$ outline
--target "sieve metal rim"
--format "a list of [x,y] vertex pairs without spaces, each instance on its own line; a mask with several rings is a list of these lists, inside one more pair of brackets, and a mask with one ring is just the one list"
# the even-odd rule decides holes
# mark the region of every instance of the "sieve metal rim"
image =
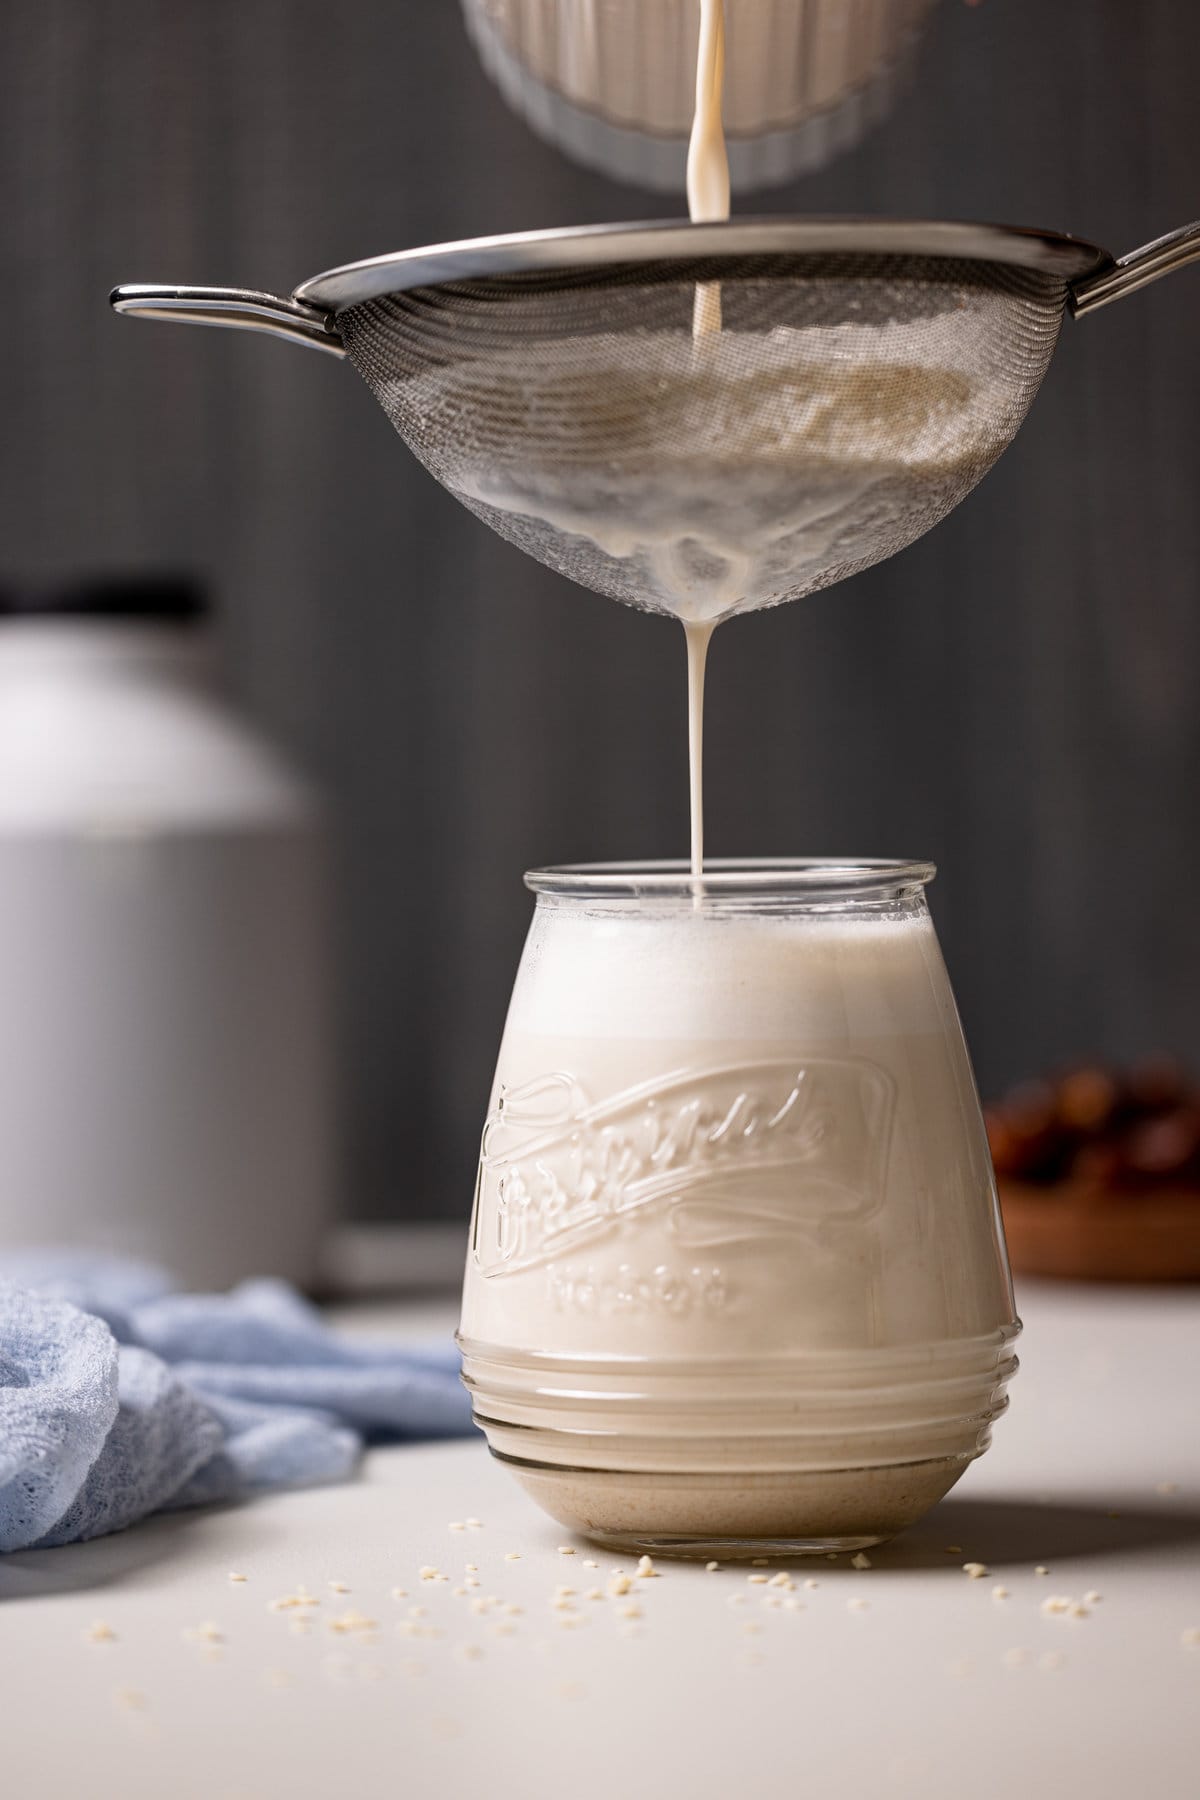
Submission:
[[333,314],[386,295],[453,282],[552,270],[602,270],[613,265],[777,254],[923,256],[1005,264],[1046,273],[1067,284],[1112,265],[1110,253],[1087,241],[1053,231],[986,223],[841,216],[817,217],[741,217],[702,225],[674,219],[532,231],[469,239],[385,254],[336,267],[303,281],[290,296],[295,305]]

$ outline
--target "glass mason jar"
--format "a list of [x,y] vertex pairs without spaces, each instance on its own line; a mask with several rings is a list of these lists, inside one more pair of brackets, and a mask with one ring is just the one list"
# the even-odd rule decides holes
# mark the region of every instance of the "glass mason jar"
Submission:
[[1017,1322],[991,1165],[969,1058],[923,890],[935,871],[923,862],[713,862],[697,888],[681,864],[581,866],[534,871],[525,880],[538,898],[509,1011],[482,1143],[460,1333],[466,1380],[492,1451],[551,1515],[568,1527],[621,1549],[731,1556],[861,1548],[896,1534],[934,1505],[987,1444],[1013,1371]]

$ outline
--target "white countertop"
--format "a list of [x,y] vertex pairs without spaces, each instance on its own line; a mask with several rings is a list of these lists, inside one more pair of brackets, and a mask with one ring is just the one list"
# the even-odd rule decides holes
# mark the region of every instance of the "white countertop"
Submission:
[[[1200,1622],[1200,1298],[1194,1291],[1104,1292],[1026,1285],[1021,1369],[993,1447],[927,1521],[856,1571],[843,1559],[794,1565],[794,1594],[747,1582],[747,1569],[667,1564],[631,1598],[642,1617],[621,1615],[629,1600],[577,1600],[582,1622],[566,1626],[550,1603],[556,1585],[603,1587],[621,1559],[578,1542],[574,1556],[559,1554],[563,1531],[539,1515],[479,1442],[374,1451],[354,1484],[269,1497],[244,1508],[176,1515],[92,1544],[0,1558],[0,1776],[5,1794],[43,1800],[89,1795],[125,1800],[299,1800],[337,1794],[431,1800],[661,1795],[664,1800],[873,1800],[884,1795],[1009,1800],[1077,1792],[1093,1800],[1191,1800],[1200,1790],[1200,1647],[1183,1640]],[[1042,1615],[1045,1598],[1095,1591],[1086,1618]],[[304,1584],[320,1606],[269,1609]],[[471,1600],[493,1595],[524,1610],[473,1612]],[[480,1587],[455,1596],[467,1562],[478,1564]],[[990,1576],[970,1580],[960,1565],[984,1561]],[[446,1571],[448,1582],[421,1581],[424,1564]],[[378,1623],[345,1628],[348,1612]],[[767,1593],[800,1607],[763,1605]],[[482,1528],[449,1530],[471,1515]],[[93,1642],[96,1623],[116,1635]]]

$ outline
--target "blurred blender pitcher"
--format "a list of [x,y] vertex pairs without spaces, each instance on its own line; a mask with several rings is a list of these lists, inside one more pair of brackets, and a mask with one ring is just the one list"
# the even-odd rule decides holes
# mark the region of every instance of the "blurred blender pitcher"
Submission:
[[[509,103],[541,136],[582,163],[635,185],[681,193],[695,97],[700,0],[462,0],[465,20],[482,63]],[[851,147],[885,117],[911,72],[917,46],[937,0],[726,0],[724,120],[734,190],[770,186],[817,169]]]
[[201,595],[187,582],[99,582],[46,594],[0,594],[0,1250],[50,1246],[107,1250],[160,1262],[187,1286],[222,1286],[250,1274],[276,1273],[306,1285],[315,1278],[332,1185],[331,1081],[323,830],[316,796],[218,700],[209,683],[210,648]]

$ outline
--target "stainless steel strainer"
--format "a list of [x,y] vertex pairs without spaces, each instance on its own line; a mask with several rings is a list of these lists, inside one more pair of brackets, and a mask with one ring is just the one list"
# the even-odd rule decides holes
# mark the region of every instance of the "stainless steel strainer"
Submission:
[[[719,224],[650,223],[493,237],[373,258],[309,279],[287,299],[245,290],[131,285],[114,290],[112,305],[134,315],[258,329],[350,358],[412,451],[453,494],[503,536],[579,583],[639,607],[710,621],[811,593],[899,551],[935,524],[972,489],[1011,441],[1044,377],[1066,309],[1079,316],[1200,256],[1200,225],[1190,225],[1118,261],[1096,246],[1060,234],[986,225],[831,219],[739,219]],[[719,301],[721,328],[694,335],[696,293]]]

